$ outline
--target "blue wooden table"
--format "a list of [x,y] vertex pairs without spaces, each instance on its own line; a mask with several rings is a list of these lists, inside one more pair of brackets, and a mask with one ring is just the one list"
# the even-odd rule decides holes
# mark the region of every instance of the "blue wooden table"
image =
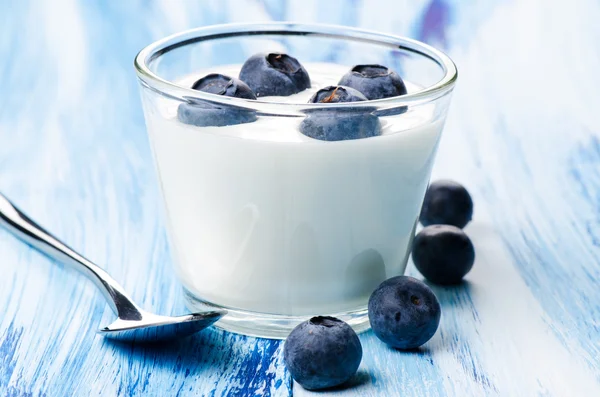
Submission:
[[[172,273],[155,177],[132,64],[134,54],[146,44],[176,31],[214,23],[277,20],[346,24],[414,37],[445,49],[459,66],[459,79],[433,177],[448,177],[465,183],[475,199],[475,221],[465,229],[476,245],[477,260],[467,282],[460,287],[435,289],[444,309],[439,332],[420,352],[403,353],[387,348],[369,332],[361,335],[365,356],[352,388],[330,392],[340,396],[600,396],[600,100],[599,3],[595,0],[502,0],[320,1],[316,0],[168,1],[5,0],[0,9],[0,189],[37,220],[93,260],[106,267],[145,308],[164,314],[185,312],[178,285]],[[186,340],[155,348],[109,343],[93,333],[112,319],[112,314],[92,285],[80,276],[57,266],[1,231],[0,242],[0,396],[205,396],[311,395],[292,382],[282,363],[282,343],[238,336],[212,329]],[[418,276],[411,264],[408,273]]]

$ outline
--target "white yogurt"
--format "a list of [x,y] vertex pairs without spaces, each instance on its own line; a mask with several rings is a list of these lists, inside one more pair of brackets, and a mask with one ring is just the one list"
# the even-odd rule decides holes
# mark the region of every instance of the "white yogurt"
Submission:
[[[146,117],[165,202],[171,243],[175,256],[176,270],[186,289],[200,300],[240,310],[295,316],[338,313],[364,308],[373,289],[383,280],[404,272],[410,245],[443,123],[441,119],[432,121],[432,107],[422,107],[397,117],[382,117],[383,135],[379,137],[339,142],[323,142],[308,138],[297,131],[302,118],[260,117],[256,122],[224,127],[195,127],[178,122],[176,115],[177,103],[165,99],[158,109],[146,110]],[[307,64],[313,88],[291,97],[276,97],[277,101],[304,103],[321,87],[334,85],[347,68],[337,65]],[[238,69],[220,68],[220,73],[236,76]],[[207,71],[191,77],[181,84],[187,86]],[[409,91],[417,88],[408,84]]]

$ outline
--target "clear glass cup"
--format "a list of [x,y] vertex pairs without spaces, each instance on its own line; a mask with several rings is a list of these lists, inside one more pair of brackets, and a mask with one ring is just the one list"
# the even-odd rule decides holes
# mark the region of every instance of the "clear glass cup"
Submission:
[[[216,325],[234,332],[263,337],[284,338],[296,324],[314,315],[331,315],[346,321],[357,331],[368,329],[367,305],[370,294],[382,280],[404,273],[423,199],[457,75],[456,67],[446,55],[428,45],[401,37],[338,26],[270,23],[211,26],[182,32],[149,45],[135,59],[147,127],[161,187],[176,273],[183,286],[187,304],[192,311],[218,307],[230,312]],[[290,103],[282,100],[253,100],[227,97],[192,90],[189,84],[209,71],[231,70],[256,52],[285,52],[295,57],[309,70],[348,70],[356,64],[382,64],[394,69],[410,84],[407,95],[364,102],[328,104]],[[322,142],[297,132],[303,120],[323,111],[362,115],[379,119],[383,135],[360,139]],[[178,118],[181,104],[217,107],[222,125],[199,126],[182,123]],[[243,122],[232,121],[242,114]]]

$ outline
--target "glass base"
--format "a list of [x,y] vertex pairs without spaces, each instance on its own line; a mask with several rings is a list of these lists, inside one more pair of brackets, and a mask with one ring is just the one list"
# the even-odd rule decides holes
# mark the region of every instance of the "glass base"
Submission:
[[[274,339],[285,339],[293,329],[300,323],[310,318],[312,316],[291,316],[261,313],[241,310],[223,306],[200,300],[184,288],[184,298],[186,307],[193,312],[197,312],[206,310],[223,309],[229,313],[213,325],[218,328],[231,332],[256,337]],[[358,333],[363,332],[370,329],[367,306],[355,310],[346,312],[321,314],[335,317],[346,322]]]

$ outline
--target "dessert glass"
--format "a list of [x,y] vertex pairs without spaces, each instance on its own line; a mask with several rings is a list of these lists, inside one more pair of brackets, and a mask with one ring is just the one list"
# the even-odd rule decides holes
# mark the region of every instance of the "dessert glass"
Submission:
[[[283,23],[221,25],[190,30],[167,37],[144,48],[135,59],[146,123],[160,183],[175,271],[183,286],[187,306],[192,312],[214,307],[228,310],[228,314],[215,325],[230,331],[262,337],[285,338],[295,325],[314,315],[331,315],[344,320],[357,331],[368,329],[367,303],[371,292],[384,279],[403,274],[457,74],[456,67],[445,54],[427,45],[408,38],[339,26]],[[285,97],[253,100],[226,97],[193,90],[185,81],[240,64],[256,52],[285,52],[297,58],[309,70],[326,71],[340,64],[347,70],[357,64],[381,64],[395,70],[411,87],[407,95],[364,102],[325,104],[290,103]],[[371,113],[379,117],[383,132],[382,136],[342,141],[322,141],[303,136],[297,128],[306,116],[326,108],[330,111]],[[253,113],[253,122],[221,126],[199,127],[178,121],[177,106],[186,103],[204,103],[222,109],[227,124],[228,111]]]

